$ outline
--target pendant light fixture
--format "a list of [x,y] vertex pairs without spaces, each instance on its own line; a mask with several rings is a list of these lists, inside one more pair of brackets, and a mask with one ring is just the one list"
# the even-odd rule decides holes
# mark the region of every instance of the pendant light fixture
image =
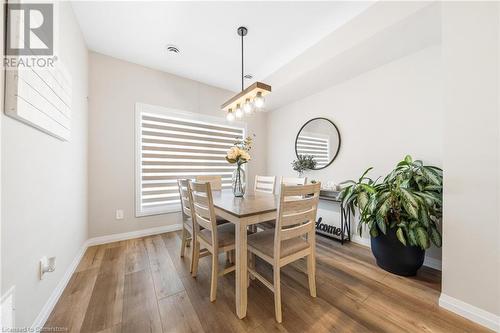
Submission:
[[227,120],[232,121],[237,118],[240,119],[246,114],[250,114],[255,110],[263,109],[265,102],[264,96],[271,92],[271,86],[261,82],[256,82],[245,89],[244,86],[244,36],[248,34],[248,29],[245,27],[240,27],[236,30],[241,39],[241,92],[231,98],[221,105],[221,109],[226,112],[226,116]]

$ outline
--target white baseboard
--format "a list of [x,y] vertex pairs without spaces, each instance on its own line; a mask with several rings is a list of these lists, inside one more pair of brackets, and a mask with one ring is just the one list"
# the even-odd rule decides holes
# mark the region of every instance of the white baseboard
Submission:
[[[424,264],[422,265],[441,271],[441,260],[440,260],[426,256],[424,260]],[[351,238],[352,242],[356,243],[360,245],[365,246],[370,248],[371,247],[371,243],[369,238],[365,238],[361,237],[358,235],[354,234]]]
[[88,239],[86,243],[87,247],[97,245],[109,243],[124,240],[142,237],[164,233],[169,232],[181,230],[182,226],[181,224],[174,224],[170,225],[140,230],[122,233],[95,237]]
[[500,316],[494,314],[474,306],[452,297],[445,294],[441,293],[439,300],[439,305],[444,308],[459,315],[479,324],[488,328],[496,332],[500,332]]
[[181,230],[182,226],[181,224],[175,224],[166,226],[152,228],[117,234],[103,236],[91,238],[85,241],[63,276],[50,296],[32,325],[33,331],[38,331],[45,325],[46,321],[66,287],[86,251],[89,246],[104,244],[124,240],[170,232],[174,231]]
[[85,252],[87,248],[86,242],[83,243],[77,254],[69,266],[61,279],[40,312],[31,327],[34,332],[38,332],[42,328],[67,285],[77,267]]
[[441,265],[442,265],[442,261],[438,259],[426,256],[424,260],[424,264],[423,265],[440,271],[442,270]]
[[369,238],[364,238],[356,234],[355,234],[351,236],[351,241],[360,245],[371,248],[371,242]]

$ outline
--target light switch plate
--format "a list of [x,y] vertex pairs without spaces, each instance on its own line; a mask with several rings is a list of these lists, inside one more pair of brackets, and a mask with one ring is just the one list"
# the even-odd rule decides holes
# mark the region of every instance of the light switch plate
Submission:
[[115,216],[116,220],[122,220],[124,217],[124,213],[122,209],[117,209],[116,212]]

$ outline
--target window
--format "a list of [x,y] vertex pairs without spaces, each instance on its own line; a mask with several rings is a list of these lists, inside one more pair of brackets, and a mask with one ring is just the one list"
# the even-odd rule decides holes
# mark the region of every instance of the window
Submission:
[[136,168],[137,175],[136,186],[136,216],[144,216],[175,211],[180,209],[180,203],[177,185],[177,179],[182,178],[194,179],[197,175],[221,175],[223,188],[231,188],[231,176],[236,166],[227,163],[225,156],[228,149],[238,140],[243,139],[245,129],[234,124],[228,125],[224,118],[209,117],[198,114],[187,113],[141,104],[136,104],[136,145],[137,149]]

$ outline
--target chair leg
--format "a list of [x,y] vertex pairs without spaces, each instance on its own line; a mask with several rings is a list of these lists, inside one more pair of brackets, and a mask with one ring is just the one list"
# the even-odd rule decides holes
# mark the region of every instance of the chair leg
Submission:
[[200,243],[197,241],[193,240],[192,253],[192,263],[191,272],[193,277],[196,277],[198,268],[199,257],[200,251]]
[[185,253],[186,244],[188,236],[188,234],[187,230],[186,230],[183,225],[182,229],[181,240],[181,247],[180,256],[183,257],[184,257]]
[[218,269],[218,256],[216,253],[215,249],[213,254],[212,252],[212,265],[211,284],[210,297],[210,301],[213,302],[216,300],[217,289]]
[[315,257],[313,253],[312,253],[307,256],[307,264],[308,280],[309,284],[310,294],[312,297],[316,297],[316,283],[315,276],[316,270]]
[[277,322],[280,323],[282,322],[282,317],[281,300],[281,296],[280,275],[280,270],[279,266],[275,265],[273,268],[274,281],[274,293],[275,313],[275,317]]
[[[196,246],[195,242],[192,235],[191,236],[191,240],[192,246],[189,248],[191,248],[190,265],[190,273],[193,273],[194,265],[195,256]],[[199,256],[198,254],[198,258],[199,260]]]

